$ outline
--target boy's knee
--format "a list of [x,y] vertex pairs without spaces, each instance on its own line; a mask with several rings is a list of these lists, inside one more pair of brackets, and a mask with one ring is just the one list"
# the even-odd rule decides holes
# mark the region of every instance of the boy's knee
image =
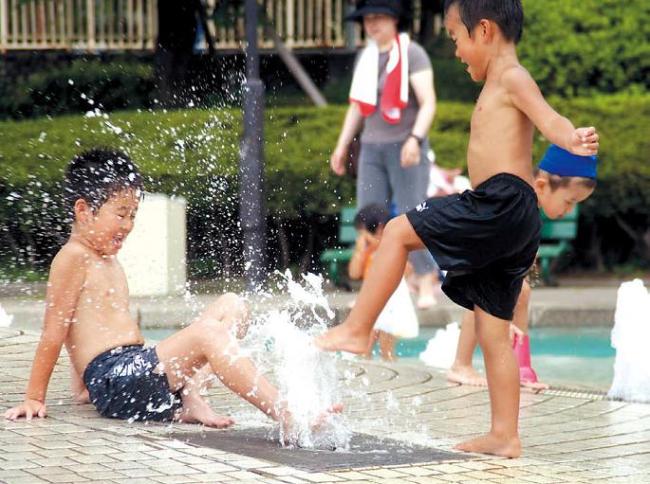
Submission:
[[215,341],[223,342],[230,334],[230,327],[221,320],[212,318],[206,318],[199,321],[194,325],[199,337],[205,341]]
[[239,297],[236,293],[225,293],[216,299],[215,304],[222,306],[231,307],[229,306],[236,307],[240,306],[244,304],[243,299]]
[[381,239],[387,238],[390,240],[403,240],[405,232],[405,223],[409,224],[408,221],[404,215],[393,218],[386,225]]

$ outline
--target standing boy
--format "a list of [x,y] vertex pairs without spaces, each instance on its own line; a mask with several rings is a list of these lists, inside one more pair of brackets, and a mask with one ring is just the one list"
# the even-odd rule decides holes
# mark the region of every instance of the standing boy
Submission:
[[[595,128],[576,128],[548,105],[535,82],[518,61],[516,46],[521,37],[523,25],[523,11],[520,0],[447,0],[445,4],[445,26],[456,47],[455,55],[468,66],[467,70],[473,80],[485,82],[472,116],[467,164],[473,190],[447,197],[430,199],[405,215],[394,219],[387,225],[368,278],[362,287],[357,303],[345,322],[319,338],[316,344],[327,350],[364,351],[375,319],[400,280],[408,252],[426,247],[447,274],[443,287],[444,292],[459,305],[474,311],[478,339],[484,354],[491,406],[491,426],[489,434],[458,444],[459,450],[518,458],[521,452],[518,430],[519,398],[520,394],[517,364],[509,342],[509,326],[525,274],[533,263],[539,245],[541,225],[538,209],[554,197],[538,199],[534,191],[531,166],[533,134],[535,125],[549,141],[579,155],[595,155],[598,149],[598,137]],[[577,202],[587,197],[577,189],[569,194]]]

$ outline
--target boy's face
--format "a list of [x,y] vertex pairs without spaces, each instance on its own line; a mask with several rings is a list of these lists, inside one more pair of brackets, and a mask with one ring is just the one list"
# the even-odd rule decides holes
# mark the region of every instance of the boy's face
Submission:
[[579,180],[572,180],[568,186],[552,189],[548,180],[544,178],[540,177],[535,180],[535,189],[538,197],[539,203],[548,217],[552,219],[558,219],[563,217],[567,214],[572,211],[576,204],[585,201],[593,192],[595,188],[589,188],[579,182]]
[[481,43],[478,38],[478,30],[483,27],[480,23],[475,29],[475,35],[470,36],[466,26],[461,19],[460,12],[457,4],[452,4],[446,12],[444,24],[448,34],[454,42],[456,47],[455,56],[460,59],[463,63],[468,65],[467,70],[473,81],[477,82],[485,79],[487,70],[487,66],[485,62],[485,57],[481,52]]
[[125,239],[132,229],[139,204],[140,192],[132,189],[126,189],[116,193],[111,197],[94,213],[82,199],[75,204],[75,218],[78,223],[80,233],[92,246],[94,250],[103,255],[115,255],[121,248]]

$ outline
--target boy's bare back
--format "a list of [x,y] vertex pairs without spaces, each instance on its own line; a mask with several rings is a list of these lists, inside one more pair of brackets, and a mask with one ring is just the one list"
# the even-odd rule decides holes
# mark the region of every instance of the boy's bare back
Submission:
[[[89,362],[96,356],[111,348],[135,344],[142,344],[144,340],[137,324],[130,314],[128,300],[128,288],[125,274],[121,265],[115,255],[103,256],[73,237],[62,248],[53,261],[50,281],[51,297],[57,297],[55,290],[59,286],[68,293],[78,293],[65,344],[73,365],[79,375],[82,375]],[[65,275],[74,274],[72,280]]]

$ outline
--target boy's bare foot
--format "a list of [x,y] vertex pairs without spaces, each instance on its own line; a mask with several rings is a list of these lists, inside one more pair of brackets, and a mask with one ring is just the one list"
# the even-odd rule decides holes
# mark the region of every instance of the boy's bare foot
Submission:
[[88,390],[86,389],[85,389],[79,393],[77,393],[73,394],[73,402],[80,405],[90,403],[90,399]]
[[480,386],[487,386],[487,379],[479,373],[471,366],[461,366],[453,365],[448,371],[446,376],[448,381],[465,385]]
[[365,334],[355,329],[351,323],[344,323],[331,329],[325,333],[315,338],[315,343],[318,348],[327,351],[345,351],[357,354],[361,354],[367,351],[370,334]]
[[549,388],[549,385],[538,381],[537,382],[525,381],[521,381],[520,384],[523,388],[526,388],[531,390],[536,393],[538,393]]
[[186,423],[199,423],[211,428],[226,428],[234,425],[234,419],[226,416],[221,416],[215,413],[207,402],[197,394],[191,393],[183,397],[183,406],[177,418],[179,422]]
[[509,458],[518,458],[521,454],[521,446],[520,439],[516,437],[507,438],[499,437],[491,433],[457,444],[454,448],[466,452],[494,455]]
[[[291,413],[286,407],[286,403],[282,403],[280,411],[279,409],[277,420],[283,430],[285,443],[290,443],[297,436],[293,435],[295,422]],[[322,428],[327,422],[329,416],[342,413],[344,406],[340,402],[331,406],[314,419],[314,420],[310,425],[311,432],[316,432]]]

